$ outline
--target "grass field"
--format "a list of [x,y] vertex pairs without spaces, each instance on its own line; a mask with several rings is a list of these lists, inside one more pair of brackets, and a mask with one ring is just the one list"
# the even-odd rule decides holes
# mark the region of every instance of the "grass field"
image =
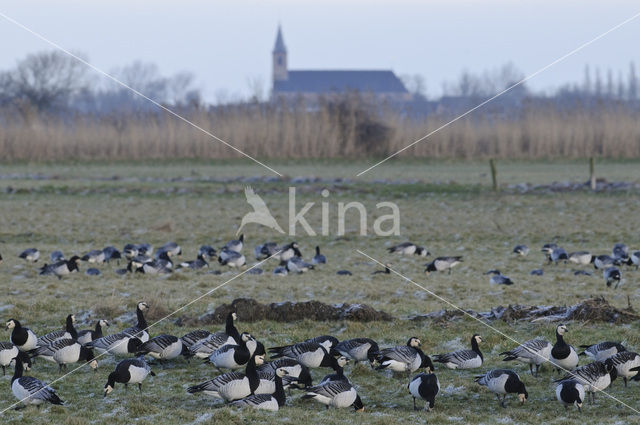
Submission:
[[[603,296],[616,307],[638,306],[640,272],[623,267],[624,283],[617,291],[605,287],[601,274],[574,277],[572,265],[548,265],[538,247],[547,242],[556,242],[569,251],[584,249],[609,254],[614,243],[624,242],[632,249],[640,249],[640,196],[635,190],[553,192],[544,190],[520,193],[507,186],[527,182],[539,185],[559,181],[586,182],[588,165],[583,162],[498,163],[502,191],[492,192],[486,163],[389,161],[359,179],[354,175],[372,164],[365,162],[324,162],[268,163],[286,176],[285,181],[254,178],[271,174],[245,161],[223,162],[8,164],[0,165],[0,252],[1,318],[16,318],[40,334],[62,327],[66,314],[75,313],[85,329],[102,317],[112,321],[109,334],[132,324],[136,301],[146,300],[152,304],[151,319],[158,319],[235,276],[238,272],[211,264],[223,274],[181,270],[168,276],[115,275],[116,264],[100,266],[102,277],[84,276],[87,265],[81,264],[81,272],[62,279],[37,275],[36,267],[16,258],[24,248],[39,247],[45,262],[51,250],[60,249],[68,256],[111,245],[121,248],[126,242],[148,242],[157,247],[170,239],[183,246],[183,258],[193,259],[200,244],[220,246],[233,237],[243,215],[249,210],[242,190],[248,183],[260,194],[281,224],[287,219],[289,178],[313,176],[319,179],[301,179],[297,187],[297,211],[307,202],[315,202],[306,220],[319,231],[322,201],[329,203],[331,232],[325,236],[298,235],[290,238],[252,224],[245,228],[247,262],[253,264],[253,247],[270,239],[280,243],[297,240],[306,259],[312,258],[314,245],[321,246],[330,263],[300,276],[273,277],[274,261],[263,264],[264,275],[243,275],[151,329],[151,334],[168,333],[180,336],[192,329],[175,325],[177,317],[196,318],[238,297],[251,297],[262,303],[315,300],[327,303],[365,303],[394,315],[394,322],[244,322],[240,316],[238,328],[249,331],[268,347],[329,333],[341,339],[362,336],[374,337],[382,346],[402,344],[411,336],[420,337],[427,355],[466,347],[473,332],[484,336],[485,364],[481,370],[453,371],[436,368],[442,387],[433,412],[413,412],[406,378],[392,377],[360,365],[346,371],[365,403],[365,412],[325,410],[321,405],[300,400],[296,392],[278,414],[232,410],[209,398],[186,394],[186,387],[216,375],[212,366],[180,360],[164,368],[156,367],[157,376],[145,381],[142,395],[119,386],[104,400],[101,391],[116,360],[102,357],[96,374],[84,368],[53,384],[68,405],[2,413],[2,422],[13,424],[102,424],[162,424],[278,422],[345,423],[497,423],[548,424],[591,423],[619,424],[640,422],[640,414],[602,395],[580,415],[575,409],[566,414],[556,399],[549,367],[536,380],[524,365],[508,365],[520,372],[530,394],[529,402],[520,407],[513,397],[506,410],[499,407],[493,394],[473,382],[473,376],[489,368],[505,366],[498,354],[515,345],[477,321],[419,322],[409,318],[448,307],[426,292],[394,275],[371,275],[379,267],[356,251],[360,250],[383,262],[391,261],[394,269],[462,308],[486,311],[501,304],[570,305],[593,296]],[[584,323],[570,323],[569,343],[576,345],[618,339],[634,350],[640,349],[639,324]],[[400,237],[375,237],[370,229],[381,201],[395,201],[401,212]],[[554,322],[490,323],[520,342],[538,335],[553,340]],[[367,207],[369,236],[359,236],[357,215],[347,215],[345,236],[336,236],[337,203],[359,201]],[[598,175],[610,181],[640,182],[640,162],[598,162]],[[425,261],[441,255],[464,255],[464,262],[450,274],[423,275]],[[386,247],[407,240],[425,245],[432,254],[429,258],[388,256]],[[637,410],[640,406],[637,381],[626,389],[616,380],[609,393]],[[483,273],[497,267],[516,282],[512,287],[494,287]],[[57,366],[39,361],[31,374],[49,383],[59,376]],[[14,403],[7,376],[0,380],[0,410]],[[510,251],[516,243],[526,243],[532,250],[526,258],[515,258]],[[544,276],[529,276],[530,270],[544,268]],[[353,277],[336,276],[340,269],[351,270]],[[324,188],[331,192],[327,199],[319,194]],[[330,372],[314,371],[315,379]]]

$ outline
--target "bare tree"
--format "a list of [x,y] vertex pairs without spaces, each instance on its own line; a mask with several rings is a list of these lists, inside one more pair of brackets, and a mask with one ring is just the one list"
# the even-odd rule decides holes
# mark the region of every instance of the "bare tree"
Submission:
[[628,94],[628,100],[636,100],[638,96],[638,80],[636,75],[635,66],[634,62],[631,61],[629,71]]

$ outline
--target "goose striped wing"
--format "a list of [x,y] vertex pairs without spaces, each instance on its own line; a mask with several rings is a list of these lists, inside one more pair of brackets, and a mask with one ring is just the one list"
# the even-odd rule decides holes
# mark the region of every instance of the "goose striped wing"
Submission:
[[126,338],[131,338],[131,336],[123,333],[117,333],[109,335],[103,337],[92,341],[86,344],[87,347],[90,348],[108,349],[112,345],[121,341]]
[[51,402],[54,403],[58,402],[60,400],[55,391],[50,387],[38,379],[30,376],[23,376],[18,379],[18,382],[22,388],[28,392],[33,398]]
[[311,394],[323,396],[329,398],[333,398],[337,395],[341,393],[346,392],[351,390],[352,386],[349,382],[345,381],[328,381],[323,384],[309,388],[307,391],[307,394]]
[[10,350],[14,348],[15,346],[13,343],[9,342],[2,342],[4,341],[0,342],[0,350]]
[[625,351],[617,354],[609,358],[612,362],[614,366],[616,366],[624,364],[630,361],[636,360],[637,358],[640,359],[640,355],[637,353],[629,351]]
[[580,367],[564,375],[565,376],[556,381],[558,382],[570,379],[575,379],[582,384],[590,384],[594,382],[603,375],[607,373],[604,364],[598,361],[596,361]]
[[226,345],[233,344],[237,344],[235,340],[230,336],[223,332],[217,332],[212,334],[211,334],[204,339],[199,341],[190,347],[190,351],[192,354],[201,353],[206,354],[210,354],[213,352]]
[[143,335],[145,331],[136,326],[135,326],[124,329],[120,333],[120,334],[124,334],[130,337],[135,338],[141,338]]
[[489,382],[500,377],[505,374],[510,375],[512,374],[519,378],[517,374],[511,370],[505,369],[494,369],[487,372],[483,375],[476,376],[474,380],[481,385],[488,386]]
[[53,356],[54,353],[62,349],[76,344],[78,342],[73,339],[59,339],[46,346],[38,347],[33,355],[38,356]]
[[434,356],[434,361],[441,363],[452,363],[458,365],[462,367],[474,367],[478,360],[480,356],[475,351],[471,350],[461,350],[448,353]]
[[271,401],[274,397],[270,394],[255,394],[248,397],[232,402],[231,405],[240,407],[247,406],[254,407],[258,406],[263,403]]
[[539,353],[551,348],[552,344],[548,341],[542,338],[538,338],[527,341],[514,349],[510,351],[501,354],[510,357],[519,357],[524,358],[535,359],[539,357]]
[[70,338],[71,336],[67,331],[63,330],[51,332],[42,336],[38,338],[37,343],[38,346],[46,346],[59,339],[66,338]]
[[152,352],[157,353],[162,351],[172,344],[178,341],[177,337],[170,335],[162,334],[151,339],[140,346],[138,350],[140,352]]
[[323,346],[315,342],[303,342],[292,345],[281,347],[275,347],[268,350],[274,354],[274,358],[277,354],[277,356],[281,356],[293,358],[297,358],[302,355],[307,353],[317,351],[320,347],[324,350]]
[[196,343],[208,337],[212,333],[203,329],[199,329],[190,332],[186,334],[181,338],[184,344],[189,348]]
[[398,346],[381,350],[379,356],[379,360],[382,361],[386,359],[390,360],[394,360],[399,362],[403,362],[409,364],[413,362],[418,354],[417,350],[412,347],[406,346]]
[[218,377],[209,380],[197,385],[188,388],[186,392],[193,393],[205,391],[212,392],[216,392],[225,385],[233,381],[240,380],[244,379],[245,375],[240,372],[230,372],[218,376]]

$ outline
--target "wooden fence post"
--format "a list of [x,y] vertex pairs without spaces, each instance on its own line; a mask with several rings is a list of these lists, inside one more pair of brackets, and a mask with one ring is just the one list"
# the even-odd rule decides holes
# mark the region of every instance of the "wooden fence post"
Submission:
[[589,163],[590,177],[590,186],[592,190],[596,190],[596,186],[595,165],[595,161],[594,157],[590,157]]
[[491,171],[493,190],[496,191],[498,190],[497,173],[496,165],[494,159],[490,159],[489,162],[491,170]]

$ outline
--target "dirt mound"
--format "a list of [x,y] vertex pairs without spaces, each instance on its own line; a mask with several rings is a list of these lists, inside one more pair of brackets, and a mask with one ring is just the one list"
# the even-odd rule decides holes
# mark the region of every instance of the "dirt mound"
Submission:
[[[628,323],[640,319],[640,317],[630,305],[624,309],[619,309],[610,305],[603,297],[596,297],[584,301],[572,306],[530,306],[518,305],[500,306],[493,308],[488,312],[476,312],[472,310],[464,310],[469,314],[475,317],[491,321],[496,320],[502,320],[508,322],[521,320],[532,321],[582,321],[616,323]],[[441,310],[433,313],[412,317],[412,320],[423,320],[448,321],[465,315],[460,310]]]
[[229,312],[235,311],[243,321],[252,322],[263,320],[269,320],[281,322],[288,322],[302,320],[328,321],[347,320],[364,322],[375,321],[388,321],[393,320],[392,316],[385,312],[376,310],[366,304],[344,304],[330,305],[318,301],[273,303],[269,304],[262,304],[251,298],[237,298],[230,304],[224,304],[216,308],[214,312],[205,314],[195,321],[200,324],[223,324]]

